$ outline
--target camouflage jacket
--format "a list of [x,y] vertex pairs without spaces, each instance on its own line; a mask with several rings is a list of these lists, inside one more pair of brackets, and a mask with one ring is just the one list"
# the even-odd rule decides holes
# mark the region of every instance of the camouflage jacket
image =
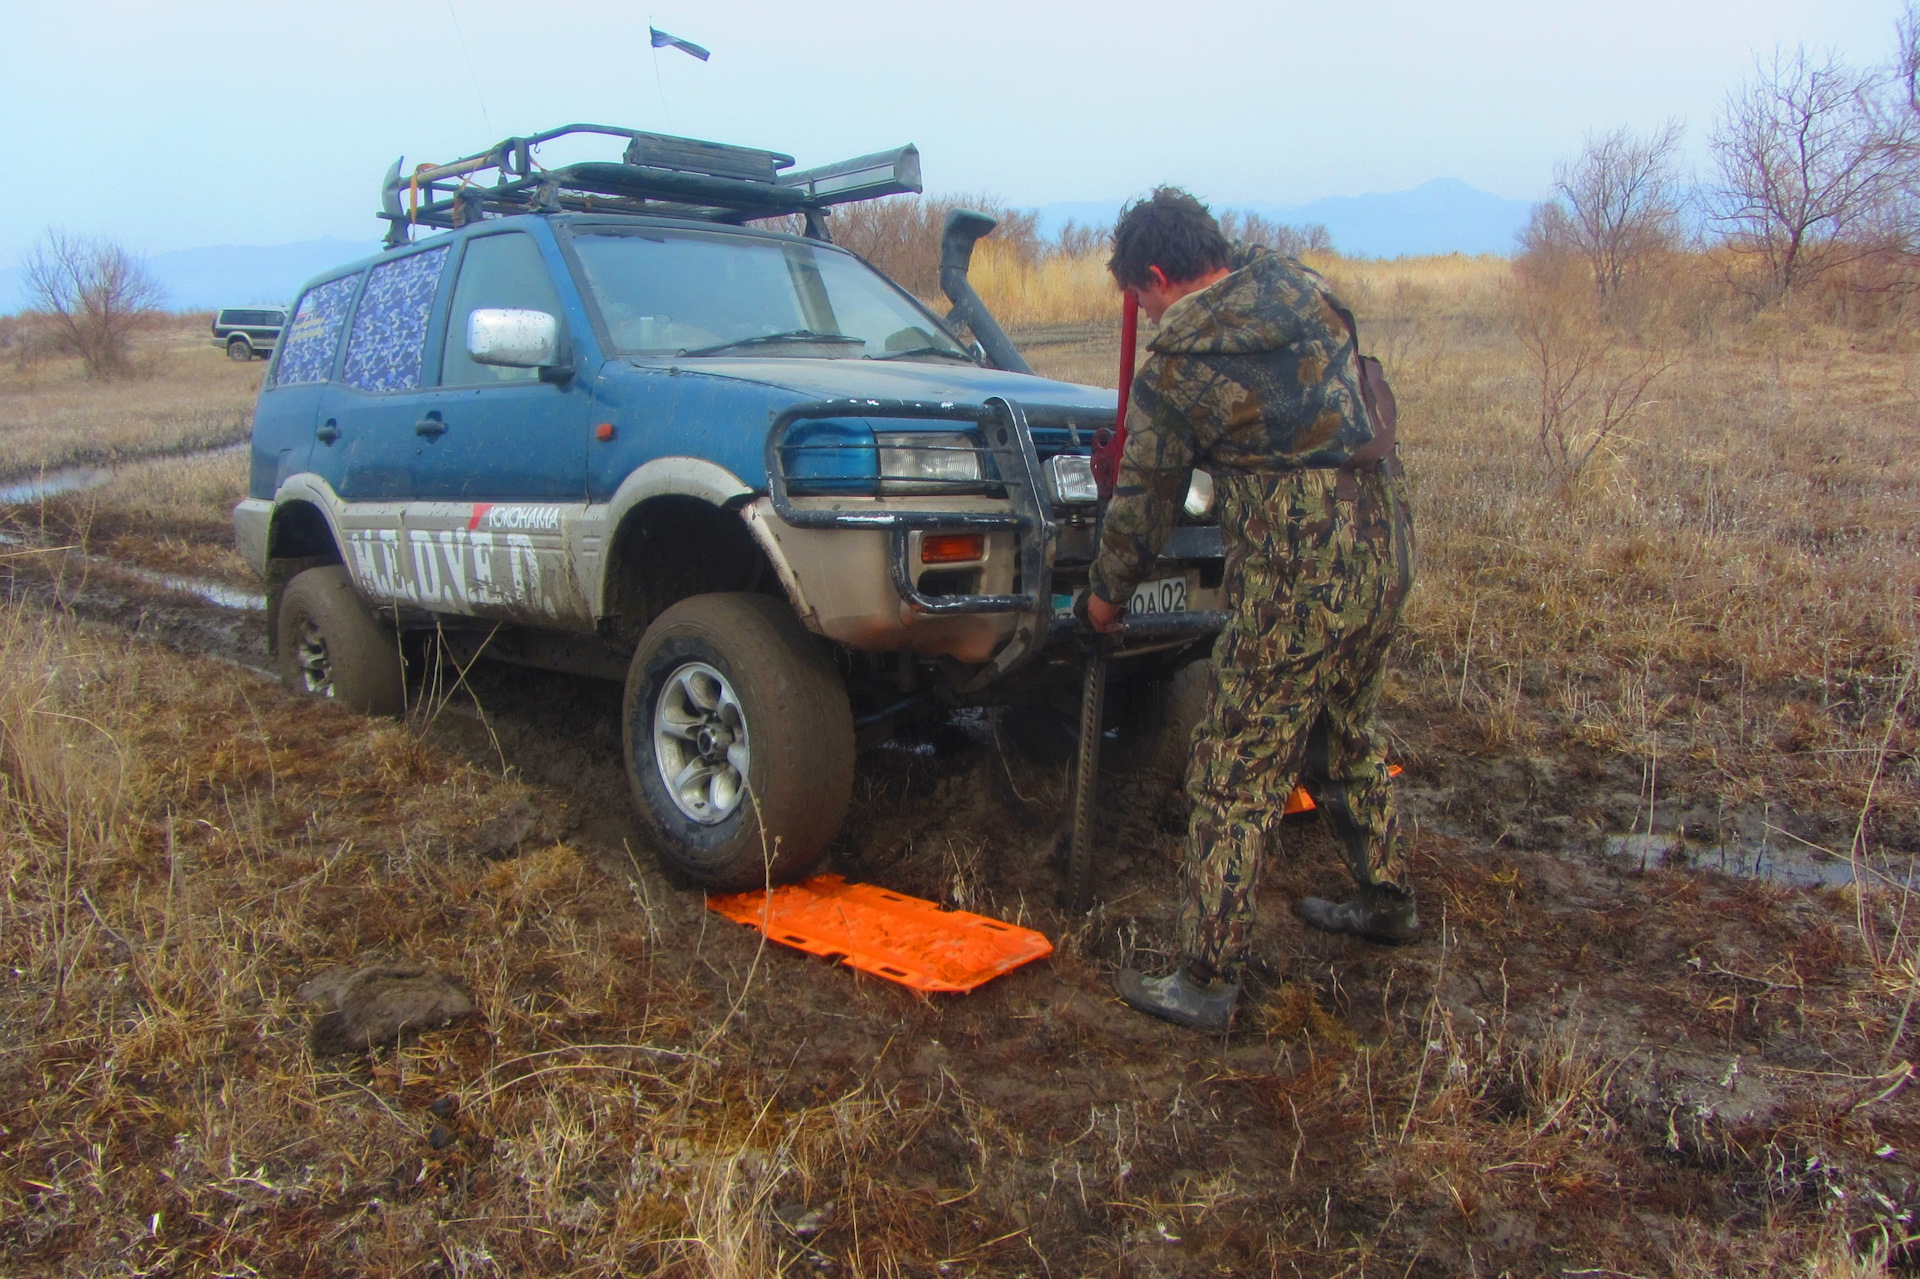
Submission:
[[1325,279],[1293,258],[1259,247],[1236,246],[1230,275],[1170,307],[1131,389],[1125,448],[1112,498],[1102,518],[1099,553],[1090,577],[1094,591],[1110,602],[1123,602],[1148,574],[1181,508],[1196,464],[1215,474],[1340,467],[1371,435],[1360,396],[1353,342]]

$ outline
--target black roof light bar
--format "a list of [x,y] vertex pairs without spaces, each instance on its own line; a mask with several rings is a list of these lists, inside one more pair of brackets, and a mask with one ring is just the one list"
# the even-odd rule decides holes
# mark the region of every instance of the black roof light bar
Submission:
[[[807,235],[828,239],[823,214],[830,206],[922,190],[918,149],[911,145],[810,169],[793,171],[794,158],[780,153],[601,125],[572,124],[529,136],[508,138],[486,151],[445,164],[420,166],[404,175],[397,159],[383,180],[381,217],[389,223],[388,246],[406,243],[412,226],[455,228],[492,216],[537,212],[575,211],[654,214],[728,223],[798,214],[805,216]],[[561,137],[585,134],[628,139],[621,162],[584,162],[548,169],[533,159],[533,147]]]

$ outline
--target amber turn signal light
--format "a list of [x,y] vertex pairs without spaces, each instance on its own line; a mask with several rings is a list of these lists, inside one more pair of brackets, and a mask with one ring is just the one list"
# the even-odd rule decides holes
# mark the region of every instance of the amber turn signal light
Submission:
[[924,536],[921,543],[920,556],[921,563],[927,565],[972,562],[980,560],[984,557],[984,536],[979,534],[941,534]]
[[615,436],[615,428],[612,422],[603,422],[596,427],[595,433],[596,439],[602,442],[611,441]]

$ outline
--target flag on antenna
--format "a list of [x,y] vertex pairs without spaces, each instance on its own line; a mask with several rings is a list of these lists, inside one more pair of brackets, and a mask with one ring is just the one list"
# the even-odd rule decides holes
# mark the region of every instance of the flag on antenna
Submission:
[[652,48],[669,47],[676,48],[702,61],[708,60],[710,56],[709,50],[688,40],[673,36],[650,26],[649,30]]

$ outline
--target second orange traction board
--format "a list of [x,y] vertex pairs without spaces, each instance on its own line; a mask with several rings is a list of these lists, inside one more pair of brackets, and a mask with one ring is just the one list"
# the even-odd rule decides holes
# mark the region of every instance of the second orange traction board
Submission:
[[963,911],[944,910],[935,903],[867,884],[850,884],[838,875],[823,875],[772,889],[708,897],[708,907],[731,920],[761,930],[769,939],[818,956],[841,959],[848,966],[927,993],[964,993],[1010,970],[1053,953],[1050,940],[1033,930]]
[[[1315,810],[1317,806],[1304,787],[1296,785],[1284,803],[1282,816],[1290,816]],[[1401,766],[1389,765],[1389,776],[1398,777],[1402,772]]]

